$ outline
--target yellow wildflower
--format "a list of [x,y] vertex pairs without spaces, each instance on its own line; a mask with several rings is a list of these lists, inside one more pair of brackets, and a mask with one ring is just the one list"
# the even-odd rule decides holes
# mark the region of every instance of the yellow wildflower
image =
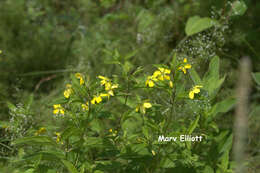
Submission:
[[169,84],[170,88],[173,88],[173,82],[171,81],[169,81]]
[[156,77],[152,76],[148,76],[146,81],[145,85],[150,87],[154,87],[155,83],[153,82],[157,81]]
[[40,129],[36,131],[35,135],[37,136],[41,134],[46,132],[46,128],[42,127]]
[[60,114],[64,115],[64,111],[65,112],[63,107],[59,104],[55,104],[53,105],[54,111],[53,109],[53,114],[58,115],[56,114]]
[[64,143],[62,142],[61,141],[61,134],[59,132],[55,132],[56,138],[56,143],[57,143],[61,142],[62,145]]
[[157,153],[153,150],[151,151],[153,156],[157,155],[155,154]]
[[146,109],[148,109],[152,107],[152,104],[147,101],[143,102],[140,106],[139,104],[136,108],[136,112],[140,112],[139,111],[144,114],[146,113]]
[[103,85],[105,86],[105,90],[109,92],[107,93],[112,96],[114,96],[114,94],[113,89],[114,89],[118,88],[118,84],[112,84],[110,79],[106,77],[99,75],[98,78],[102,80],[100,82],[103,87]]
[[84,111],[89,109],[89,103],[87,101],[86,104],[81,104],[81,106]]
[[85,81],[84,82],[83,75],[80,73],[76,73],[75,76],[76,78],[80,79],[80,85],[83,85]]
[[157,78],[162,81],[165,80],[170,80],[170,76],[168,75],[172,72],[171,71],[170,69],[162,68],[158,68],[158,70],[153,73],[153,77],[156,78]]
[[0,50],[0,54],[2,54],[2,50]]
[[100,103],[102,100],[102,98],[99,94],[98,96],[94,96],[92,100],[91,99],[91,104],[93,104]]
[[101,85],[104,85],[110,82],[110,79],[106,77],[99,75],[98,78],[102,80],[100,81]]
[[66,86],[66,90],[63,92],[65,93],[63,93],[65,98],[69,98],[73,91],[72,89],[72,85],[71,84],[67,84]]
[[183,71],[184,75],[185,74],[187,73],[186,69],[190,69],[192,67],[190,63],[189,65],[187,62],[187,58],[184,58],[183,63],[184,63],[182,67],[181,65],[178,69]]
[[108,130],[110,131],[108,132],[112,133],[113,132],[112,128]]
[[200,92],[200,88],[204,87],[200,85],[196,85],[190,90],[189,95],[190,100],[191,99],[194,99],[194,95],[196,92],[196,94]]

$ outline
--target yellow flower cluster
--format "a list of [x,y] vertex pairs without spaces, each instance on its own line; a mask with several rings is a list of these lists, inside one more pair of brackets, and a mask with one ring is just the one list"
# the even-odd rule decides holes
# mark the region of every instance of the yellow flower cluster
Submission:
[[169,80],[169,86],[172,87],[173,87],[173,83],[170,79],[170,75],[171,71],[170,69],[162,68],[158,68],[153,74],[153,75],[147,77],[147,79],[145,85],[152,88],[153,87],[154,87],[156,81],[157,83],[158,79],[160,81]]
[[69,98],[72,93],[73,93],[72,86],[71,84],[67,84],[66,86],[66,90],[63,92],[65,93],[63,93],[65,98]]
[[93,99],[91,100],[91,104],[97,104],[101,102],[103,100],[101,99],[105,97],[109,98],[110,96],[114,96],[114,92],[113,90],[117,88],[118,88],[118,84],[113,84],[109,78],[102,76],[98,76],[99,79],[101,79],[100,84],[105,87],[105,91],[108,93],[102,93],[98,95],[94,95]]
[[61,140],[61,134],[59,132],[55,132],[56,138],[56,143],[60,143],[63,144],[63,142]]
[[37,136],[46,132],[46,128],[42,127],[40,129],[35,132],[36,137]]
[[192,99],[194,99],[194,94],[196,94],[200,92],[200,88],[204,87],[200,85],[196,85],[190,90],[189,94],[189,98]]
[[113,128],[109,129],[109,132],[113,135],[111,136],[116,136],[117,134],[117,130],[112,131],[114,130],[112,129]]
[[76,73],[75,76],[77,78],[80,80],[80,85],[83,85],[85,83],[83,75],[80,73]]
[[63,107],[59,104],[55,104],[53,105],[54,111],[53,109],[53,114],[58,115],[59,114],[64,115],[65,111]]
[[185,69],[190,69],[192,67],[191,64],[188,64],[187,59],[188,58],[184,58],[182,66],[181,65],[178,69],[183,71],[184,74],[188,73],[187,72],[187,70]]
[[87,101],[85,104],[81,104],[82,109],[85,111],[89,109],[89,103]]
[[144,114],[146,113],[146,109],[148,109],[152,107],[152,104],[150,102],[146,101],[142,102],[144,103],[138,105],[136,108],[136,112],[140,112],[139,111]]

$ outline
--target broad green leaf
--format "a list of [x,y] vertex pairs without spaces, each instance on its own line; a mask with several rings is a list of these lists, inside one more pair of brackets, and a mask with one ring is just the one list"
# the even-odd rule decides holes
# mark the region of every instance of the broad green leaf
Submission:
[[75,127],[69,127],[65,129],[61,136],[63,136],[61,137],[65,140],[70,137],[74,135],[79,135],[81,133],[80,129],[79,129]]
[[206,166],[203,171],[202,173],[214,173],[214,169],[209,166]]
[[223,113],[227,112],[232,109],[235,105],[236,103],[236,99],[232,98],[228,98],[224,100],[215,104],[212,108],[210,112],[210,117],[213,118],[219,113]]
[[194,69],[195,68],[191,68],[189,71],[189,73],[192,79],[193,83],[197,85],[201,85],[202,83],[200,76],[198,74]]
[[53,160],[58,161],[56,160],[64,159],[65,157],[64,153],[56,151],[52,151],[50,150],[48,151],[42,151],[36,152],[30,155],[26,155],[23,159],[24,160],[49,160],[47,161]]
[[33,102],[34,98],[34,97],[33,93],[29,95],[25,103],[25,107],[28,111],[29,110]]
[[32,168],[29,169],[24,172],[25,173],[34,173],[35,170]]
[[78,173],[77,169],[76,169],[72,163],[66,160],[62,160],[63,163],[69,171],[71,173]]
[[253,78],[255,82],[259,85],[260,85],[260,72],[255,72],[257,73],[252,73]]
[[229,163],[229,150],[225,151],[220,159],[220,165],[218,165],[222,168],[220,169],[225,172],[226,171],[227,171]]
[[208,70],[204,76],[203,79],[203,81],[208,80],[211,78],[215,78],[217,81],[219,78],[219,58],[220,57],[216,56],[212,58],[210,62]]
[[198,16],[194,16],[189,18],[186,24],[185,31],[188,37],[189,36],[190,36],[205,30],[217,24],[217,21],[207,17],[202,18]]
[[247,7],[247,6],[243,0],[238,0],[232,3],[232,9],[231,13],[232,11],[231,15],[233,16],[240,15],[240,16],[244,15],[245,11],[246,13]]
[[219,148],[219,153],[223,153],[230,150],[232,148],[233,138],[233,134],[229,135],[229,136],[226,140],[224,144]]
[[33,137],[26,137],[18,139],[12,142],[12,145],[21,145],[25,144],[34,145],[56,145],[54,146],[58,145],[49,137],[45,136],[35,136]]
[[192,134],[192,133],[198,124],[200,117],[200,115],[198,115],[195,121],[193,121],[188,129],[188,133],[186,134],[190,134],[188,135]]

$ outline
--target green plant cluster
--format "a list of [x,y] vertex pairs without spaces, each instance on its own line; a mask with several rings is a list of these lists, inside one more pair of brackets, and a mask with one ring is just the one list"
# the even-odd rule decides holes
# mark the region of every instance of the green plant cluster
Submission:
[[[70,172],[74,173],[81,172],[101,173],[112,172],[179,172],[214,173],[233,172],[236,165],[232,157],[234,108],[236,104],[235,89],[237,80],[239,59],[243,56],[249,56],[252,62],[252,92],[250,99],[248,152],[250,156],[247,163],[250,173],[257,172],[260,163],[259,150],[259,104],[260,66],[259,59],[260,51],[255,48],[260,46],[258,29],[259,25],[258,13],[260,6],[256,0],[209,1],[203,0],[135,0],[131,1],[119,0],[35,0],[1,0],[0,5],[0,127],[0,172]],[[179,136],[184,134],[202,136],[203,140],[199,142],[180,141],[158,142],[159,136]]]

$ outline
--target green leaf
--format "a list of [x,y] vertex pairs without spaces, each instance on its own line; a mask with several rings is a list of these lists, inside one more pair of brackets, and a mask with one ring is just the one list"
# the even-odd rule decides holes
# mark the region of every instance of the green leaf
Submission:
[[233,138],[233,134],[230,134],[232,135],[228,135],[230,136],[228,137],[223,145],[223,146],[220,147],[219,153],[223,153],[230,150],[232,148]]
[[198,124],[200,117],[200,115],[198,115],[195,121],[192,122],[188,130],[188,133],[186,134],[190,134],[188,135],[192,134],[192,133]]
[[259,85],[260,85],[260,72],[255,72],[257,73],[252,73],[252,76],[255,82]]
[[195,83],[193,84],[199,85],[203,84],[202,83],[200,76],[198,74],[194,69],[195,68],[191,68],[189,71],[190,77],[191,75],[192,81]]
[[219,58],[220,57],[216,56],[212,58],[210,62],[209,67],[207,72],[204,76],[203,81],[208,80],[211,78],[215,78],[217,81],[219,78]]
[[227,151],[225,151],[220,159],[220,163],[221,162],[219,166],[220,168],[221,166],[221,170],[224,172],[227,171],[229,163],[229,150]]
[[36,152],[30,155],[26,155],[23,159],[24,160],[36,160],[34,161],[41,160],[48,160],[48,161],[52,160],[56,161],[62,159],[66,158],[65,157],[65,156],[62,152],[54,151],[48,150],[50,151],[42,151]]
[[77,169],[76,169],[72,163],[66,160],[62,160],[63,163],[69,171],[71,173],[78,173]]
[[214,169],[209,166],[206,166],[203,171],[202,173],[214,173]]
[[50,138],[46,136],[35,136],[33,137],[26,137],[18,139],[12,142],[12,145],[21,145],[25,144],[32,145],[56,145],[54,146],[58,145]]
[[34,173],[35,170],[32,168],[29,169],[24,172],[25,173]]
[[247,7],[247,6],[243,0],[238,0],[234,2],[233,1],[232,6],[231,15],[234,16],[238,15],[240,16],[244,15],[245,11],[246,13]]
[[198,16],[194,16],[189,18],[186,24],[185,31],[188,37],[189,36],[190,36],[205,30],[217,24],[217,21],[207,17],[201,18]]
[[227,112],[232,109],[235,105],[236,103],[236,99],[232,98],[228,98],[224,100],[215,104],[211,110],[210,113],[210,117],[213,118],[219,113],[223,113]]

